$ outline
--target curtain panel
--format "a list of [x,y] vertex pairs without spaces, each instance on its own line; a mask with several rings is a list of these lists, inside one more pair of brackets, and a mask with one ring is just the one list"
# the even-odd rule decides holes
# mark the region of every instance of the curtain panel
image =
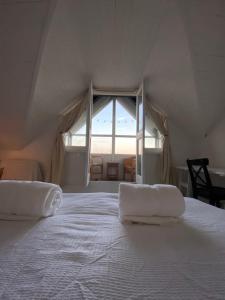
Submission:
[[163,113],[161,112],[150,103],[149,99],[146,99],[146,113],[153,121],[162,135],[163,137],[163,143],[161,157],[161,182],[165,184],[168,184],[172,182],[172,176],[171,171],[172,173],[171,162],[171,153],[169,137],[167,116]]
[[69,109],[61,115],[57,131],[52,153],[49,173],[48,180],[53,183],[60,184],[62,176],[63,168],[64,164],[65,148],[63,134],[69,131],[74,124],[79,120],[83,112],[87,109],[88,100],[88,93],[86,93],[75,99],[75,104]]
[[[132,117],[136,119],[136,104],[131,97],[118,97],[117,99],[120,104],[130,113]],[[154,133],[152,129],[155,127],[151,119],[150,119],[148,115],[146,119],[145,117],[145,124],[146,130],[150,133],[154,135]]]
[[[104,96],[96,99],[93,104],[92,119],[100,112],[103,110],[106,105],[110,102],[111,98],[112,97]],[[81,114],[81,115],[78,121],[77,119],[76,121],[70,129],[71,134],[72,133],[76,133],[82,126],[86,124],[86,121],[87,117],[85,111]]]

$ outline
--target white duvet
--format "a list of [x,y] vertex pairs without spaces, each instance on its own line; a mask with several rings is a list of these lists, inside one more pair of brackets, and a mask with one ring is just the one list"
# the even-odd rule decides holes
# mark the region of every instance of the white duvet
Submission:
[[0,221],[0,299],[94,299],[98,300],[103,299],[157,299],[186,300],[225,299],[225,211],[202,203],[197,200],[186,198],[186,210],[182,222],[163,226],[133,225],[122,225],[118,219],[118,202],[116,194],[96,193],[98,194],[64,194],[64,205],[59,209],[55,216],[36,222]]

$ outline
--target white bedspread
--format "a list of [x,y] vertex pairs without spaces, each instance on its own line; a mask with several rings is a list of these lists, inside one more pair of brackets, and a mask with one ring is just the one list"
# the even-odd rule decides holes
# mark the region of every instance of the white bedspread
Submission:
[[66,194],[63,205],[54,216],[37,222],[0,221],[0,299],[94,299],[98,300],[116,299],[155,299],[188,300],[225,299],[225,211],[205,204],[193,199],[186,198],[186,212],[181,223],[162,226],[134,225],[122,225],[118,219],[118,202],[116,194],[96,193],[98,194]]

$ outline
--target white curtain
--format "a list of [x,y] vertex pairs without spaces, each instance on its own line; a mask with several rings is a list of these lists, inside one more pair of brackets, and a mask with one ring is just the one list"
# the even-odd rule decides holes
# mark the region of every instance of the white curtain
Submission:
[[86,93],[81,96],[75,99],[74,104],[71,108],[61,115],[61,118],[58,127],[52,153],[48,179],[51,182],[58,184],[60,184],[61,180],[64,162],[65,150],[63,135],[64,133],[68,132],[77,120],[79,120],[83,112],[87,109],[88,100],[88,94]]
[[161,157],[161,182],[165,184],[171,183],[172,182],[172,178],[171,157],[171,153],[169,137],[167,116],[162,112],[161,112],[155,107],[151,104],[149,99],[146,99],[146,113],[153,121],[163,137],[163,141]]
[[[112,98],[113,97],[103,96],[101,97],[97,97],[93,104],[93,107],[92,118],[96,116],[110,101]],[[86,114],[87,113],[83,112],[80,117],[73,125],[70,130],[71,133],[75,133],[86,124]]]
[[[136,120],[136,101],[134,101],[132,97],[118,97],[117,99],[120,104],[130,113],[132,117]],[[146,119],[145,117],[145,126],[148,133],[154,136],[155,135],[154,130],[155,126],[154,121],[153,123],[150,117],[149,119],[148,115]]]

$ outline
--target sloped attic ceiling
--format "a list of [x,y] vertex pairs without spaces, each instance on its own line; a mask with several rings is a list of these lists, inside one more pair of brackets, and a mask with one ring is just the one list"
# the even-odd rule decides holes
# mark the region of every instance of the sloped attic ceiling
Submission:
[[[46,128],[47,124],[55,120],[59,112],[77,95],[87,88],[91,79],[95,86],[106,88],[136,88],[142,80],[146,77],[146,89],[153,102],[166,111],[170,119],[191,136],[202,136],[213,127],[218,119],[223,117],[225,109],[225,85],[223,84],[225,71],[225,1],[221,0],[94,0],[62,0],[54,1],[41,0],[37,1],[33,0],[28,4],[39,5],[44,9],[37,17],[39,25],[45,21],[45,29],[41,35],[43,36],[50,18],[49,5],[57,4],[45,39],[44,47],[40,48],[40,32],[38,36],[37,24],[32,22],[23,10],[16,10],[16,18],[21,18],[29,23],[29,29],[33,42],[33,53],[39,49],[40,64],[34,59],[37,70],[37,77],[33,78],[34,67],[27,75],[28,80],[23,82],[19,76],[20,84],[15,84],[13,79],[15,66],[19,75],[27,66],[25,60],[19,65],[17,59],[11,60],[18,43],[16,31],[21,28],[21,24],[11,30],[11,39],[8,38],[9,18],[4,5],[4,11],[0,17],[8,20],[0,35],[9,40],[4,50],[4,69],[0,68],[0,79],[4,78],[4,73],[7,69],[8,76],[3,82],[11,82],[6,87],[0,83],[0,99],[4,104],[5,116],[10,120],[20,120],[16,126],[11,125],[15,121],[6,123],[6,117],[0,116],[0,129],[3,124],[9,124],[11,130],[7,134],[7,139],[2,137],[5,130],[0,131],[1,145],[18,146],[18,141],[25,143]],[[32,97],[25,93],[18,98],[19,92],[23,86],[29,87],[33,86],[33,93]],[[15,110],[10,109],[17,100],[18,106]],[[11,3],[29,2],[10,0]],[[22,53],[23,45],[18,47]],[[26,136],[22,135],[27,128]]]
[[39,68],[39,60],[50,15],[50,12],[53,8],[51,2],[47,0],[43,1],[29,0],[0,0],[0,105],[0,148],[20,148],[26,143],[26,130],[27,126],[26,121],[29,116],[29,109],[32,102],[34,88]]

